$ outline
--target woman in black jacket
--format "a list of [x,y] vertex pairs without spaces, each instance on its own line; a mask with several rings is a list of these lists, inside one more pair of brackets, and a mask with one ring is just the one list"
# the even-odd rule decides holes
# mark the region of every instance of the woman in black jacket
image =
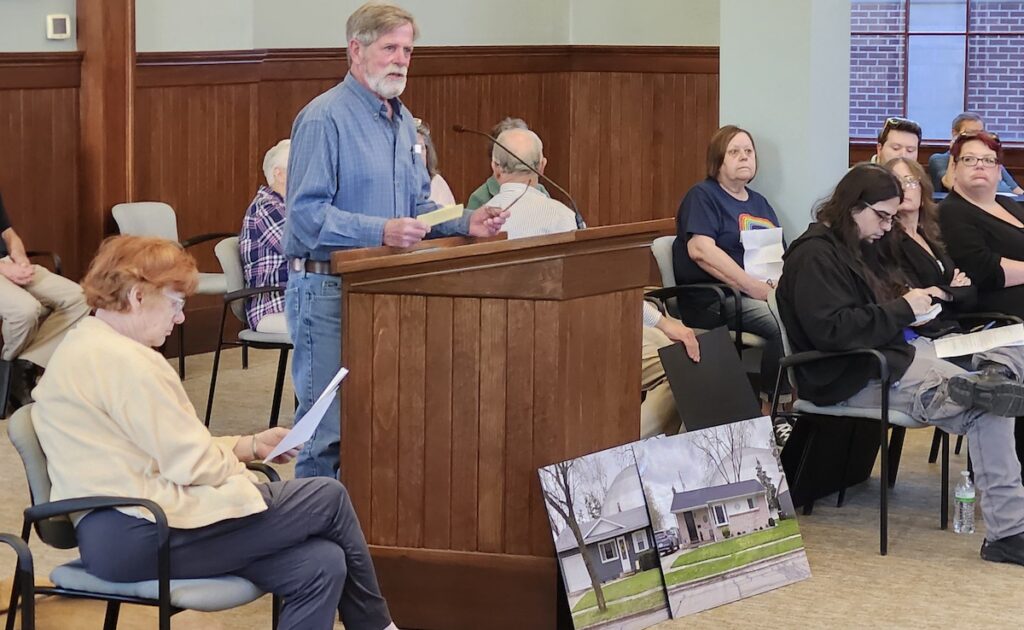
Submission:
[[[1017,377],[1024,373],[1024,366],[984,363],[984,355],[977,355],[979,374],[968,373],[952,363],[936,358],[932,341],[922,336],[908,342],[906,332],[919,316],[931,310],[933,300],[949,299],[948,293],[936,287],[907,289],[888,275],[875,275],[864,261],[864,252],[891,229],[903,197],[901,182],[883,166],[864,164],[853,167],[816,210],[817,221],[789,247],[777,293],[780,314],[794,351],[845,351],[857,348],[874,348],[888,359],[893,386],[889,394],[889,407],[955,434],[967,434],[975,468],[975,480],[982,493],[982,513],[988,529],[981,553],[986,560],[1024,564],[1024,489],[1014,448],[1012,416],[1024,413],[1024,388]],[[824,406],[844,402],[852,407],[875,408],[881,406],[881,386],[875,361],[868,357],[844,357],[814,363],[811,367],[796,370],[799,397]]]

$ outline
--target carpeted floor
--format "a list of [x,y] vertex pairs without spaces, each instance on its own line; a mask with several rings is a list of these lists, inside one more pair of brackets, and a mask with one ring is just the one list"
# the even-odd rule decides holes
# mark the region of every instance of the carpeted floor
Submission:
[[[981,561],[977,553],[983,537],[983,524],[973,536],[960,536],[938,529],[939,467],[926,462],[930,431],[910,431],[907,438],[897,486],[890,496],[890,552],[885,558],[878,555],[877,477],[848,491],[845,507],[834,508],[834,499],[818,502],[812,515],[798,517],[813,575],[810,580],[689,617],[660,624],[658,630],[693,628],[943,628],[953,625],[963,628],[1017,628],[1024,625],[1024,568]],[[277,353],[252,351],[250,370],[241,371],[239,350],[226,353],[219,382],[212,430],[217,434],[247,433],[265,426],[269,412]],[[0,531],[19,532],[22,512],[28,501],[23,468],[4,431],[0,431],[0,476],[5,482],[0,489]],[[248,606],[222,613],[185,612],[173,618],[176,629],[236,630],[269,627],[269,596]],[[102,626],[102,604],[51,600],[40,602],[38,628],[63,630],[96,629]],[[189,358],[186,387],[201,414],[205,408],[212,354]],[[74,555],[32,543],[38,579],[45,579],[51,568]],[[155,627],[153,611],[129,606],[122,611],[121,630]],[[5,549],[0,552],[0,575],[9,573],[14,555]],[[951,459],[951,475],[955,478],[966,463],[966,454]],[[291,477],[291,467],[281,467],[282,477]],[[286,401],[284,417],[290,417],[291,405]],[[292,400],[289,388],[284,400]]]

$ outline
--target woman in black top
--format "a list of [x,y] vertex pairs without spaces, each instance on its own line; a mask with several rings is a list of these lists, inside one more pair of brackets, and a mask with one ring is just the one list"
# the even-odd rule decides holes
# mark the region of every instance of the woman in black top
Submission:
[[954,189],[940,205],[940,222],[951,257],[979,288],[979,310],[1001,312],[1024,317],[1024,209],[1012,199],[995,195],[1000,177],[999,166],[1002,160],[1002,146],[992,134],[981,132],[972,136],[959,136],[950,149],[954,165]]
[[914,328],[915,333],[933,338],[952,332],[962,332],[955,318],[956,314],[975,311],[977,303],[977,289],[968,276],[957,268],[945,249],[938,221],[938,208],[932,200],[933,192],[932,185],[921,166],[914,160],[907,158],[895,158],[884,165],[896,175],[901,184],[904,198],[900,206],[896,225],[880,244],[879,264],[886,265],[891,270],[894,265],[909,287],[942,287],[954,299],[943,303],[943,311],[935,320]]
[[[980,555],[987,560],[1024,564],[1024,490],[1013,441],[1013,415],[1024,412],[1024,388],[1019,381],[1024,365],[987,367],[981,374],[970,374],[952,363],[936,357],[932,340],[921,336],[908,343],[904,331],[932,306],[933,300],[950,297],[938,287],[907,289],[891,278],[873,273],[864,261],[865,250],[890,230],[904,196],[901,183],[891,172],[879,165],[861,164],[850,170],[816,210],[817,221],[786,251],[783,272],[777,292],[780,315],[794,351],[842,352],[860,348],[877,349],[888,359],[893,387],[889,392],[889,407],[955,434],[967,434],[975,468],[975,480],[982,494],[981,506],[987,529]],[[824,405],[844,402],[852,407],[877,408],[881,405],[881,385],[875,361],[867,356],[845,356],[816,362],[796,371],[799,397]],[[1015,376],[1011,378],[1002,373],[1009,368]]]

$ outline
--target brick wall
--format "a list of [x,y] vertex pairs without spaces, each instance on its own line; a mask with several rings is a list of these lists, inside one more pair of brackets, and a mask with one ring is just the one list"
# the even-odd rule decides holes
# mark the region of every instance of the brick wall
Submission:
[[851,39],[850,114],[849,132],[851,138],[875,138],[884,118],[903,115],[904,91],[903,81],[905,49],[903,36],[879,35],[853,35]]
[[[1024,142],[1024,0],[971,0],[969,31],[974,34],[968,39],[967,92],[968,108],[982,115],[988,127],[999,134],[1004,141]],[[851,0],[851,68],[849,133],[852,138],[873,138],[885,117],[904,114],[905,41],[902,33],[905,27],[905,0]]]
[[1024,36],[984,36],[970,36],[968,46],[968,62],[967,101],[969,109],[977,112],[985,119],[987,128],[998,133],[1003,141],[1024,141],[1024,87],[1021,80],[1024,75]]

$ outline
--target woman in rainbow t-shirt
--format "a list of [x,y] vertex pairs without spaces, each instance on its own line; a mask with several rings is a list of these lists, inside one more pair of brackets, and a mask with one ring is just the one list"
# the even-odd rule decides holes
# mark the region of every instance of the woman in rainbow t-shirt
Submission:
[[[747,186],[756,174],[756,149],[750,132],[729,124],[719,129],[710,140],[707,156],[707,178],[691,188],[684,197],[677,214],[677,238],[672,249],[676,284],[723,283],[741,291],[742,329],[766,339],[761,366],[761,388],[764,395],[770,395],[774,387],[782,350],[779,328],[768,308],[766,300],[774,282],[753,277],[744,268],[744,248],[741,242],[742,231],[779,227],[780,223],[774,210],[764,197]],[[683,319],[690,326],[715,327],[723,320],[718,299],[712,292],[699,293],[679,305]],[[727,301],[726,322],[733,329],[735,315],[733,301]]]

